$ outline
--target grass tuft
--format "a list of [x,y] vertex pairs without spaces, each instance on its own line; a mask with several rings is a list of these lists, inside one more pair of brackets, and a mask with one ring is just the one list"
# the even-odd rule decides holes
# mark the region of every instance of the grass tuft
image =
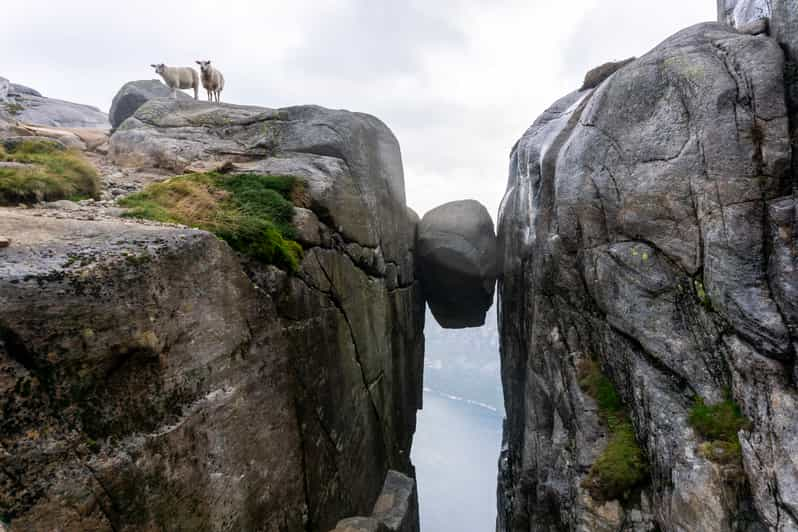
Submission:
[[24,110],[23,106],[15,102],[9,102],[5,104],[5,108],[8,113],[13,116],[20,114]]
[[150,185],[142,191],[122,199],[119,204],[129,209],[125,216],[186,225],[212,232],[227,242],[233,249],[264,262],[297,271],[302,255],[302,247],[293,240],[295,233],[292,223],[294,208],[290,198],[299,184],[295,178],[290,176],[272,176],[252,174],[228,175],[210,173],[178,176],[163,182]]
[[580,362],[578,369],[579,383],[584,392],[593,398],[598,404],[600,416],[609,429],[609,440],[607,446],[593,464],[583,485],[595,500],[604,501],[628,498],[633,489],[645,481],[648,475],[648,465],[642,450],[636,440],[633,426],[625,410],[617,390],[595,360],[588,359]]
[[725,464],[739,462],[743,456],[738,436],[740,430],[750,428],[750,423],[741,412],[740,408],[732,398],[730,392],[727,392],[727,398],[722,402],[712,405],[707,405],[702,398],[696,397],[688,418],[690,425],[707,441],[699,447],[701,455],[718,463]]
[[7,150],[0,145],[0,162],[22,163],[31,166],[19,167],[0,167],[0,205],[9,205],[66,199],[82,199],[98,196],[100,187],[96,169],[76,150],[66,150],[57,143],[40,140],[26,140],[12,146]]

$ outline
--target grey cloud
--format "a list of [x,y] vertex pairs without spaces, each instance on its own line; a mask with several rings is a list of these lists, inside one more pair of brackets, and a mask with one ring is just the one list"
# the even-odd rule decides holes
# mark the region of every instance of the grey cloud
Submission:
[[[349,80],[378,78],[383,76],[399,74],[417,74],[426,51],[430,46],[443,45],[455,47],[465,45],[466,35],[452,23],[453,19],[440,14],[441,3],[434,9],[424,9],[425,3],[387,1],[351,0],[332,15],[316,21],[308,30],[306,44],[291,60],[297,70],[312,72],[313,76],[337,77]],[[454,10],[460,2],[447,2]]]
[[675,32],[697,23],[716,19],[716,8],[714,0],[693,0],[689,3],[618,0],[600,0],[594,7],[586,11],[580,20],[573,25],[571,35],[562,52],[562,76],[567,77],[575,89],[579,86],[585,73],[590,69],[606,62],[625,59],[632,56],[641,56]]

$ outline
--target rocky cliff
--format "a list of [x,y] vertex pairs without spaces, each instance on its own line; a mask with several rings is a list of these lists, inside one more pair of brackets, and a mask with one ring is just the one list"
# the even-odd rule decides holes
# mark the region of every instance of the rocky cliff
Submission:
[[[607,530],[722,531],[741,530],[798,530],[798,395],[795,388],[796,289],[794,180],[791,174],[789,39],[778,33],[793,24],[773,13],[770,25],[779,41],[763,33],[763,24],[735,29],[725,24],[703,23],[678,33],[641,58],[623,65],[595,88],[567,94],[537,119],[512,150],[509,180],[498,223],[503,272],[499,287],[502,370],[507,414],[504,449],[499,463],[499,531]],[[795,6],[788,2],[766,2],[768,7],[782,6],[794,22]]]
[[64,202],[51,208],[0,208],[0,282],[0,517],[14,530],[207,530],[330,531],[342,517],[373,514],[392,530],[412,531],[418,527],[413,480],[390,469],[413,476],[409,453],[421,396],[424,302],[414,274],[413,253],[416,218],[406,207],[399,144],[386,126],[372,116],[308,106],[277,110],[154,98],[143,105],[110,137],[110,156],[87,154],[101,172],[102,198],[112,198],[195,166],[292,177],[303,184],[295,200],[295,236],[305,249],[297,271],[263,263],[238,253],[211,233],[174,225],[117,218],[121,211],[111,200]]

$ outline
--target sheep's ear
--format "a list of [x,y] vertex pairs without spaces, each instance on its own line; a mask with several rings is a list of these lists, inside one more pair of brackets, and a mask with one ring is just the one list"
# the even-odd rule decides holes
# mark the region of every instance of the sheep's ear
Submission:
[[196,61],[195,61],[198,65],[202,65],[202,62],[198,60]]
[[157,66],[158,65],[154,64],[149,65],[153,68],[157,68]]

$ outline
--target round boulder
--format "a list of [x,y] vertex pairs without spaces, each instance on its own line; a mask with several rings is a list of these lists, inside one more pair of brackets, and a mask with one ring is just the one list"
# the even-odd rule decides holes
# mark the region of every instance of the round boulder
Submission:
[[419,274],[427,302],[435,318],[443,328],[456,329],[483,326],[487,312],[492,305],[498,268],[497,244],[493,222],[486,208],[474,199],[447,203],[432,210],[424,216],[419,225],[416,245]]
[[[173,91],[159,80],[152,80],[141,80],[128,82],[118,91],[113,100],[109,114],[109,118],[112,128],[116,129],[120,125],[129,117],[133,115],[142,105],[151,99],[162,97],[170,97]],[[193,99],[182,91],[177,91],[177,95],[178,99]]]

